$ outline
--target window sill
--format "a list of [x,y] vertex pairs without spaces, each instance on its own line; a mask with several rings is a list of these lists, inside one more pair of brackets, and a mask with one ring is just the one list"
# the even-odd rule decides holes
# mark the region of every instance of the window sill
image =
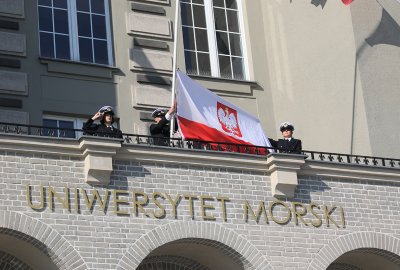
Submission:
[[39,57],[40,62],[47,65],[47,71],[50,73],[58,73],[87,76],[103,78],[112,79],[114,74],[120,70],[114,66],[110,66],[97,64],[81,62],[67,60],[50,58]]
[[209,76],[197,75],[187,75],[208,89],[220,92],[226,93],[228,92],[238,94],[251,94],[254,87],[259,85],[256,81],[249,81],[232,79],[213,77]]

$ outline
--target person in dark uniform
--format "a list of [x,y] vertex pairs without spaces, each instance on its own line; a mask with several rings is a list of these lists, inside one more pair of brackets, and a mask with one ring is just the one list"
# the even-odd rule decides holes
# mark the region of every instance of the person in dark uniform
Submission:
[[[114,112],[112,106],[103,106],[95,115],[87,120],[87,122],[83,124],[84,135],[92,135],[104,137],[117,138],[122,138],[122,132],[118,129],[113,126],[114,120]],[[100,124],[94,124],[95,120],[100,120]]]
[[150,127],[150,133],[153,138],[153,145],[167,146],[169,145],[170,131],[170,121],[174,114],[176,105],[172,105],[168,111],[167,111],[163,109],[159,108],[154,111],[153,110],[152,116],[154,119],[155,123],[151,124]]
[[282,153],[291,153],[300,154],[302,150],[302,145],[301,140],[293,138],[293,134],[294,128],[293,124],[292,124],[288,122],[285,122],[280,125],[280,131],[282,132],[283,138],[276,141],[272,139],[268,139],[273,147],[277,149],[277,152]]

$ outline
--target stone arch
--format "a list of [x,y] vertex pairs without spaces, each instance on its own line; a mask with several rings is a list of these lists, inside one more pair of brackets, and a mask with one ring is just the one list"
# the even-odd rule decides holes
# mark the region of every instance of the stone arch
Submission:
[[266,257],[252,244],[242,236],[232,230],[215,223],[197,222],[186,222],[176,221],[156,228],[138,239],[128,248],[118,264],[117,269],[122,270],[127,270],[136,269],[143,260],[155,249],[171,242],[184,239],[198,239],[201,241],[211,240],[222,244],[242,255],[245,260],[256,270],[274,270]]
[[21,213],[5,211],[0,211],[0,234],[7,234],[19,239],[20,239],[33,245],[49,257],[59,269],[71,270],[76,269],[82,269],[82,265],[87,270],[87,266],[83,259],[78,252],[62,235],[52,228],[44,223],[38,220]]
[[310,264],[307,270],[316,270],[327,269],[329,265],[342,255],[353,250],[360,249],[375,249],[387,251],[400,256],[400,239],[396,238],[392,236],[380,233],[372,232],[356,232],[358,233],[353,233],[342,236],[332,241],[326,245],[322,248],[320,250]]

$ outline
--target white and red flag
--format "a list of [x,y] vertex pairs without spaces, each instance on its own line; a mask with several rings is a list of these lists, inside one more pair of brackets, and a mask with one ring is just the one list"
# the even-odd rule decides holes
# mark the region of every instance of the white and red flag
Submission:
[[343,4],[345,5],[349,5],[354,1],[352,0],[342,0]]
[[229,102],[225,100],[198,84],[186,75],[177,70],[177,114],[180,131],[183,138],[187,140],[194,140],[246,145],[247,146],[255,146],[272,147],[264,133],[258,118],[255,117]]

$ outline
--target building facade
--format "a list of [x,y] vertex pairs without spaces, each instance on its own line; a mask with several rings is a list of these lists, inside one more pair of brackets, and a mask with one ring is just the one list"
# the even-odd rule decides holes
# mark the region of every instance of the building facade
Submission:
[[[400,127],[398,120],[400,97],[397,90],[400,80],[400,2],[396,0],[357,1],[346,7],[340,1],[222,0],[180,0],[177,36],[174,32],[176,0],[0,0],[0,269],[202,269],[369,270],[376,269],[395,270],[400,268],[400,168],[398,134]],[[281,136],[277,127],[283,121],[293,122],[306,150],[302,155],[273,154],[265,156],[214,151],[209,148],[191,149],[190,145],[171,147],[150,146],[145,138],[131,134],[147,135],[153,109],[171,105],[174,44],[177,44],[177,66],[200,84],[260,118],[266,134],[274,138]],[[125,133],[123,142],[113,139],[83,136],[81,132],[63,132],[57,128],[80,128],[103,104],[115,107],[119,127]],[[54,127],[53,133],[38,126]]]
[[303,139],[305,149],[343,153],[391,157],[400,150],[397,141],[398,125],[393,116],[398,114],[399,95],[397,89],[399,83],[399,4],[397,0],[357,1],[346,7],[339,1],[328,2],[323,0],[307,1],[182,1],[179,14],[177,38],[173,34],[176,1],[165,0],[133,1],[41,1],[3,0],[0,7],[1,25],[1,82],[0,91],[1,121],[40,125],[81,128],[83,122],[103,105],[112,105],[116,109],[120,127],[125,133],[148,134],[148,126],[152,119],[149,114],[155,107],[168,107],[171,102],[171,85],[174,41],[177,45],[177,67],[191,75],[194,80],[260,118],[265,131],[271,138],[280,136],[277,126],[285,120],[295,123],[297,136]]
[[233,153],[148,146],[109,139],[83,137],[79,140],[7,134],[1,135],[0,222],[0,269],[272,269],[341,269],[377,269],[394,270],[400,268],[400,228],[399,224],[400,160],[388,166],[365,165],[313,160],[310,155],[305,161],[303,155],[273,154],[268,157]]

